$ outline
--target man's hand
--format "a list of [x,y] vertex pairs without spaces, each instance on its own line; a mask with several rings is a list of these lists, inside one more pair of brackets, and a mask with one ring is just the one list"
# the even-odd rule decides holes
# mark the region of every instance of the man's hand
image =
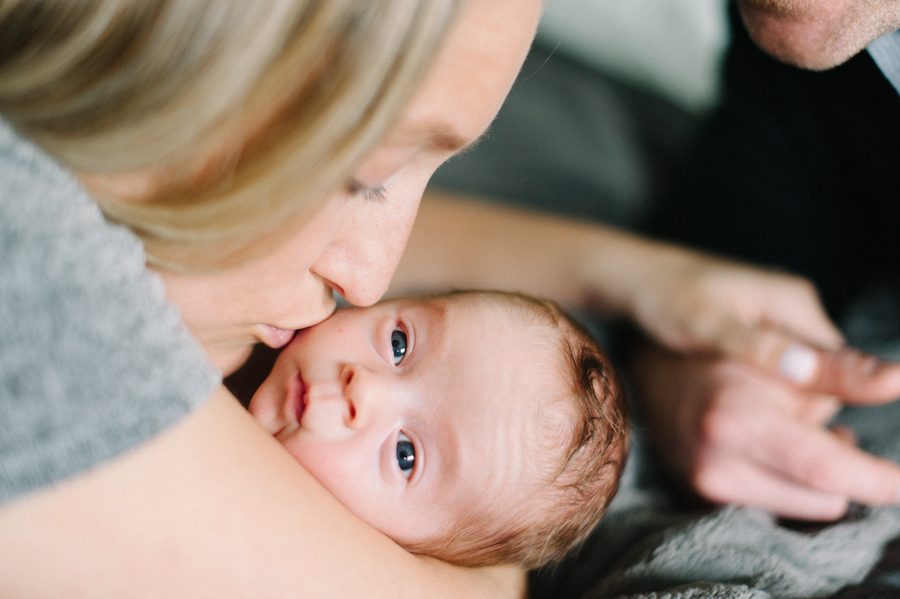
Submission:
[[802,344],[789,345],[814,354],[805,387],[738,360],[713,356],[685,356],[648,344],[637,351],[633,364],[640,407],[653,441],[668,464],[700,494],[713,502],[755,505],[768,509],[782,516],[813,520],[833,520],[843,515],[850,501],[870,505],[900,504],[900,466],[865,453],[854,446],[852,432],[828,429],[827,424],[843,403],[862,404],[881,403],[900,394],[900,368],[851,351],[821,351]]
[[843,515],[850,501],[872,505],[900,503],[900,466],[856,449],[851,431],[827,428],[829,422],[843,404],[877,404],[900,397],[900,366],[844,347],[842,336],[825,313],[814,287],[806,280],[783,273],[740,264],[675,247],[659,245],[653,271],[641,274],[645,293],[634,293],[627,312],[662,346],[647,344],[638,351],[633,364],[639,404],[651,437],[670,466],[704,497],[717,502],[759,505],[783,516],[826,521]]

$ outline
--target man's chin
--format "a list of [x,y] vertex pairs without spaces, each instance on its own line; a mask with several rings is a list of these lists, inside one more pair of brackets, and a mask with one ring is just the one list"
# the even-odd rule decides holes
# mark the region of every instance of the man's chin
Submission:
[[[789,10],[785,8],[786,3],[756,2],[752,0],[744,0],[739,3],[741,15],[751,37],[760,48],[775,59],[790,65],[805,69],[819,71],[830,69],[845,62],[863,50],[866,45],[883,33],[874,23],[868,24],[864,18],[861,22],[842,12],[830,14],[820,11],[813,14],[803,9]],[[872,31],[867,35],[867,24]]]

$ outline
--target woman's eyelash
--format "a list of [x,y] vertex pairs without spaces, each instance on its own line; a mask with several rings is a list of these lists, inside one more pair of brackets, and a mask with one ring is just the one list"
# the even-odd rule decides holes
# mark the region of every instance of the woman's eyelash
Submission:
[[384,199],[386,192],[385,186],[371,187],[365,186],[356,181],[351,180],[347,185],[347,191],[352,195],[357,195],[363,197],[364,199],[376,201]]

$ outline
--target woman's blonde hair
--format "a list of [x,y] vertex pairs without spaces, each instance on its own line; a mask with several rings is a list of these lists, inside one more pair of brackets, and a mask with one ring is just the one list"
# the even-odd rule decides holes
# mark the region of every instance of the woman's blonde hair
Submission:
[[162,184],[140,201],[101,197],[96,198],[109,219],[127,225],[143,239],[150,260],[171,269],[200,270],[237,264],[259,254],[301,223],[322,199],[345,182],[364,156],[380,141],[422,79],[462,0],[85,0],[0,0],[0,111],[6,120],[72,169],[89,173],[152,172]]

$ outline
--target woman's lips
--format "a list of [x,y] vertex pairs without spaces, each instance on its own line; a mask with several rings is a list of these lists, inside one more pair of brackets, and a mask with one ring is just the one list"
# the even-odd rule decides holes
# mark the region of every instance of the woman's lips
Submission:
[[287,345],[292,339],[296,332],[295,330],[282,329],[269,325],[261,325],[259,339],[265,344],[274,349],[278,349]]
[[305,395],[306,389],[300,371],[290,381],[288,385],[288,393],[286,405],[286,412],[285,416],[288,422],[295,422],[299,425],[306,407]]

